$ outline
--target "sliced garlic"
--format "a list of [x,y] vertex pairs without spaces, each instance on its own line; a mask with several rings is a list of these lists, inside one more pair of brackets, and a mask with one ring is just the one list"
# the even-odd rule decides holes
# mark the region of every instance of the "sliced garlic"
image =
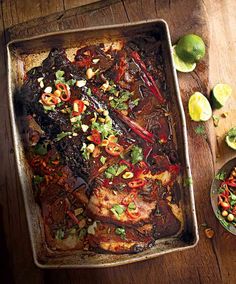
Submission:
[[41,82],[44,78],[45,77],[40,77],[36,80],[39,82]]
[[40,82],[40,87],[43,88],[44,88],[44,84],[42,79]]
[[89,226],[87,230],[88,234],[96,235],[95,234],[95,230],[97,227],[97,222],[94,222],[93,224]]
[[101,60],[99,59],[93,59],[92,62],[96,64]]
[[76,82],[76,86],[78,87],[82,87],[86,85],[86,80],[79,80],[77,81]]
[[106,82],[99,88],[101,89],[105,92],[110,90],[111,88],[110,84],[109,86],[109,82],[107,79]]
[[86,75],[88,79],[90,79],[94,77],[99,70],[98,68],[96,71],[91,70],[93,69],[92,68],[88,68],[86,72]]
[[46,93],[51,94],[52,92],[52,87],[49,86],[45,88],[44,91]]
[[90,143],[87,147],[87,151],[90,153],[92,153],[95,149],[95,145],[91,143],[91,145]]
[[84,124],[82,124],[81,127],[83,132],[86,132],[88,130],[89,126]]

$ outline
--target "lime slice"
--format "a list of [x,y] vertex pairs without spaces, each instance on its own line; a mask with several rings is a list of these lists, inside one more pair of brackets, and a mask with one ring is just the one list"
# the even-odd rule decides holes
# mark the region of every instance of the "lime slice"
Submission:
[[228,131],[228,132],[226,136],[225,140],[228,146],[233,149],[236,150],[236,127],[232,128]]
[[197,62],[203,58],[205,54],[205,45],[201,37],[198,36],[194,34],[189,34],[180,38],[177,44],[176,48],[176,52],[177,54],[183,61],[191,63]]
[[194,70],[196,66],[196,63],[187,63],[180,59],[176,53],[176,45],[172,47],[172,52],[174,63],[176,70],[177,70],[181,72],[186,72],[184,73],[190,72]]
[[192,120],[197,121],[206,121],[210,119],[212,115],[212,110],[209,102],[205,96],[199,92],[195,92],[190,98],[189,100],[188,107],[190,116]]
[[232,88],[227,84],[218,84],[213,88],[212,93],[212,100],[214,108],[216,108],[218,109],[224,106],[226,102],[231,95],[232,91]]

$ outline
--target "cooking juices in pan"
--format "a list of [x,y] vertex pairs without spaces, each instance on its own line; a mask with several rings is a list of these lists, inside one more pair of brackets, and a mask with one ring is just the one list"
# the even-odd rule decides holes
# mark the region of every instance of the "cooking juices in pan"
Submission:
[[33,186],[35,197],[41,208],[47,243],[52,250],[69,250],[76,249],[115,253],[137,253],[153,245],[157,239],[177,234],[181,230],[183,223],[182,212],[179,205],[179,178],[181,170],[175,145],[173,141],[173,125],[172,116],[169,106],[169,99],[166,95],[165,75],[160,42],[153,37],[146,37],[127,41],[119,40],[79,48],[72,63],[68,58],[65,51],[61,49],[53,49],[39,67],[34,68],[27,72],[22,89],[22,95],[28,116],[28,140],[26,144],[27,157],[33,171]]

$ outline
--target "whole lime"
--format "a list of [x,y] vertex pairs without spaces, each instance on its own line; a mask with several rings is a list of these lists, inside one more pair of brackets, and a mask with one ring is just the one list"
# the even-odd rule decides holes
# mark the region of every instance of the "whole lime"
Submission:
[[201,37],[197,35],[193,34],[189,34],[180,38],[176,46],[176,52],[177,54],[183,61],[191,63],[197,62],[203,58],[205,54],[205,44]]

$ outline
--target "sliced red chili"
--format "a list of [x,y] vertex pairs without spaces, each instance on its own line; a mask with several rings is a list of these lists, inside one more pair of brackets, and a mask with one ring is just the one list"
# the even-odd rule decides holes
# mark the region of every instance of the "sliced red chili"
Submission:
[[113,156],[118,156],[122,153],[124,149],[123,146],[122,146],[117,143],[113,142],[109,142],[105,148],[106,152],[109,154]]
[[67,86],[68,85],[66,85],[62,83],[60,83],[56,84],[56,86],[57,90],[61,91],[61,93],[60,97],[62,101],[69,101],[70,99],[70,92]]
[[146,180],[145,180],[138,178],[134,180],[129,182],[128,185],[130,188],[137,188],[142,187],[147,183]]
[[132,209],[127,208],[127,212],[126,210],[128,216],[132,219],[136,219],[136,218],[140,217],[141,214],[137,206],[136,205],[136,209],[130,210]]
[[122,200],[122,204],[126,206],[127,206],[132,202],[134,201],[137,196],[137,191],[131,191],[131,193],[130,193]]
[[53,94],[45,93],[43,93],[41,97],[41,100],[44,105],[49,106],[55,105],[59,103],[59,98],[57,97]]
[[120,163],[121,164],[123,164],[127,166],[130,171],[134,170],[133,169],[133,166],[131,162],[125,160],[121,160]]
[[79,100],[74,100],[73,105],[73,109],[72,116],[77,116],[81,115],[82,111],[83,113],[84,107],[85,106],[83,102],[84,101]]
[[92,132],[92,139],[94,143],[98,145],[101,144],[101,136],[97,129],[93,129]]
[[231,187],[236,187],[236,182],[232,181],[226,180],[224,183]]

